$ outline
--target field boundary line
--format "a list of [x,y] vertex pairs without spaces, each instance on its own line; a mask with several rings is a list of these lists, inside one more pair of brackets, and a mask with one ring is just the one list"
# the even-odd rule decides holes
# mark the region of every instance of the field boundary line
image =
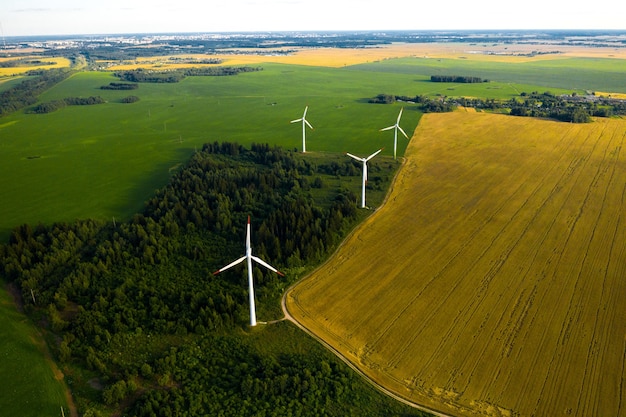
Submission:
[[[281,306],[285,315],[285,320],[289,321],[297,327],[319,342],[325,348],[336,356],[360,376],[364,380],[380,392],[402,403],[411,407],[431,414],[440,417],[454,417],[454,416],[437,411],[411,401],[385,387],[366,374],[358,366],[345,356],[338,350],[333,347],[322,338],[311,331],[291,315],[286,304],[286,298],[291,289],[298,284],[298,281],[288,288],[281,300]],[[301,279],[308,278],[309,275]]]

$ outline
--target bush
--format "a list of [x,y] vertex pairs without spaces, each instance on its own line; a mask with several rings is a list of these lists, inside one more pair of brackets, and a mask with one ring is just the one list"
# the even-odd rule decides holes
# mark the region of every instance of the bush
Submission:
[[121,101],[122,103],[126,103],[128,104],[137,102],[141,99],[139,97],[135,96],[126,96],[128,97],[124,97]]

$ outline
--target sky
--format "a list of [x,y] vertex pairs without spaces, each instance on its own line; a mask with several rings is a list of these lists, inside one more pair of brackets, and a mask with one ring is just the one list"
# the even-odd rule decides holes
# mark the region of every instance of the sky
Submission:
[[0,0],[0,27],[3,36],[138,33],[293,31],[384,30],[537,29],[609,29],[626,30],[626,2],[622,0],[605,0],[596,2],[577,0],[326,0],[96,0]]

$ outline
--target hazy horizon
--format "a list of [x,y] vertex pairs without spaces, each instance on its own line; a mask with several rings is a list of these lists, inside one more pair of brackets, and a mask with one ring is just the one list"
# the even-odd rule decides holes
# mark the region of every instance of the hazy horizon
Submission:
[[132,3],[116,0],[92,4],[79,0],[9,0],[0,3],[0,24],[3,37],[167,33],[306,32],[339,31],[381,31],[404,30],[410,31],[519,30],[582,30],[615,31],[626,30],[623,18],[626,7],[622,2],[610,0],[601,8],[590,8],[589,3],[576,0],[551,2],[528,0],[519,9],[494,0],[477,0],[473,2],[451,0],[446,3],[433,2],[420,4],[412,0],[398,0],[391,2],[376,0],[319,0],[315,2],[300,0],[265,0],[192,1],[182,5],[162,0],[138,0]]

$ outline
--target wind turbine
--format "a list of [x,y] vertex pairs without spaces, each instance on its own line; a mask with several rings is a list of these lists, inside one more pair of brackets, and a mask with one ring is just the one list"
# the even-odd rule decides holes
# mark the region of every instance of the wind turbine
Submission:
[[385,148],[382,148],[377,151],[371,155],[365,158],[361,158],[351,154],[346,152],[346,154],[354,159],[363,162],[363,170],[362,193],[362,208],[366,208],[365,201],[365,189],[367,181],[367,162],[381,152]]
[[306,115],[308,108],[306,105],[302,118],[294,120],[293,119],[290,123],[302,122],[302,142],[303,140],[302,152],[305,153],[306,151],[306,136],[305,132],[306,126],[307,126],[313,130],[313,128],[310,123],[306,120]]
[[247,260],[247,265],[249,289],[250,319],[250,326],[257,326],[255,307],[254,286],[252,272],[252,260],[258,263],[281,276],[285,275],[261,259],[252,255],[252,251],[250,241],[250,215],[248,218],[246,233],[246,254],[242,257],[227,265],[212,274],[216,275],[246,260]]
[[403,110],[403,108],[401,108],[396,122],[394,125],[381,129],[380,130],[380,131],[384,131],[394,129],[394,159],[396,159],[397,142],[398,130],[408,139],[410,139],[409,138],[402,128],[399,125]]

